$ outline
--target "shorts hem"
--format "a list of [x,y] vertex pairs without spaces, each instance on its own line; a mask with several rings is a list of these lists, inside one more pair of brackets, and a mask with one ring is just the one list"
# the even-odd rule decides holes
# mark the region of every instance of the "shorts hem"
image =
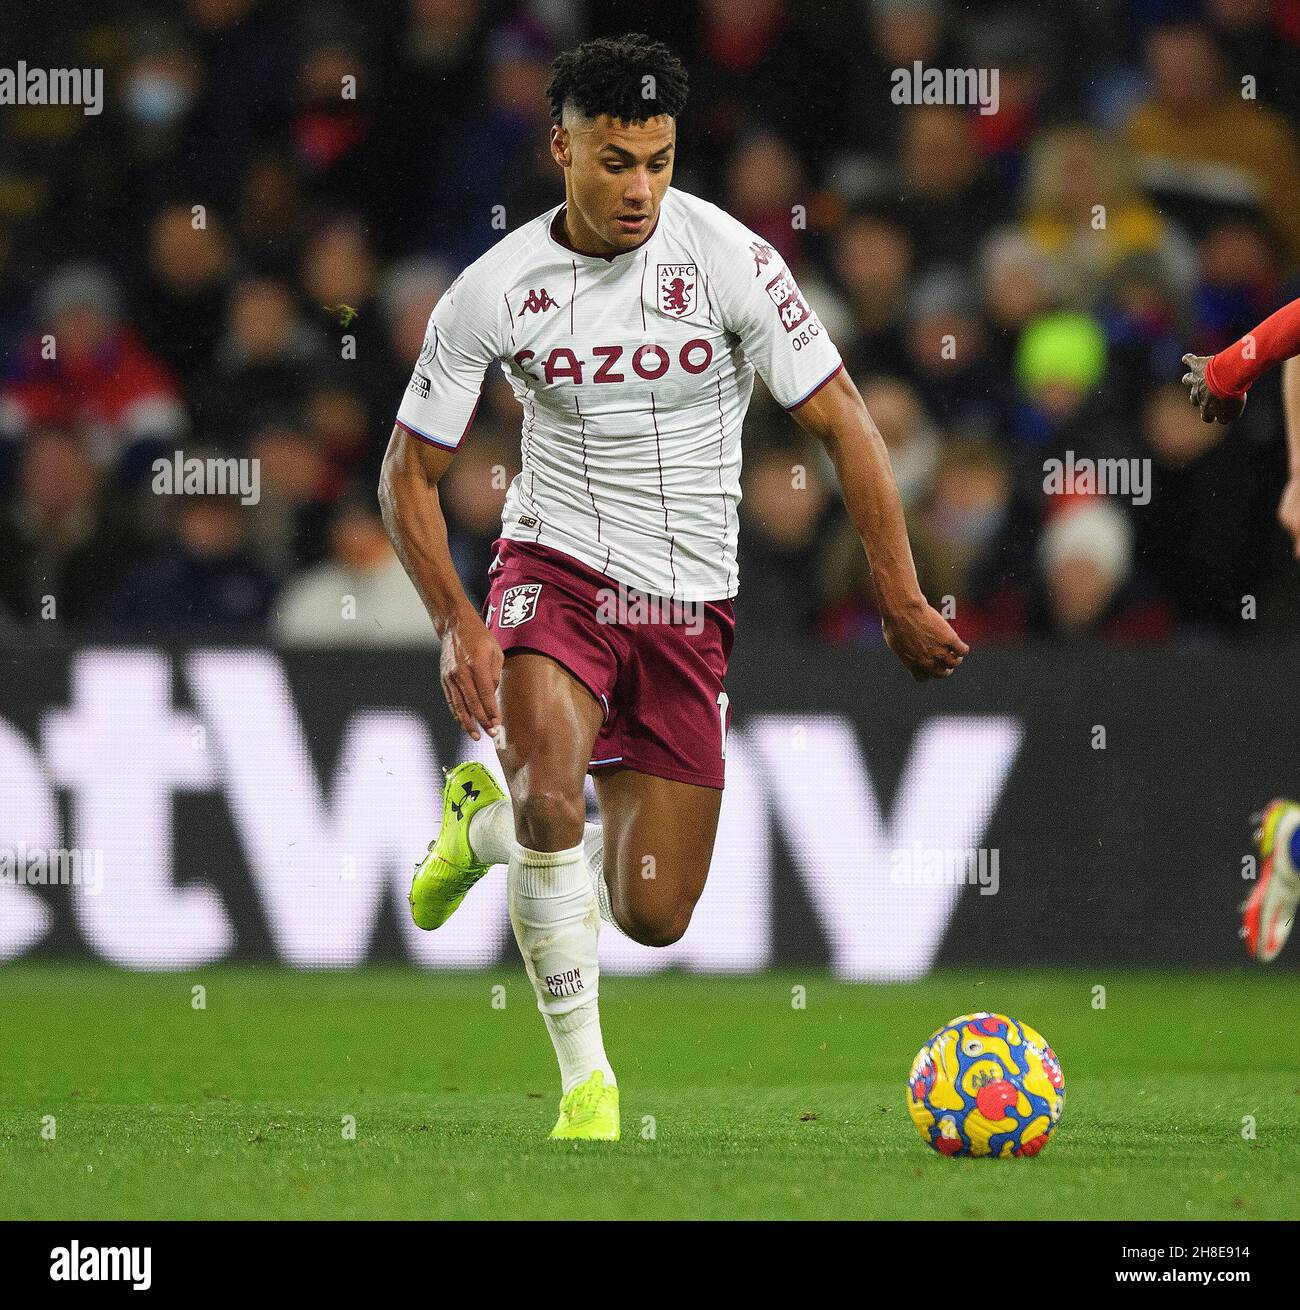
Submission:
[[[721,791],[725,789],[725,781],[713,774],[708,775],[669,765],[647,764],[625,754],[617,760],[600,761],[601,766],[618,764],[627,769],[648,775],[691,785],[702,786]],[[589,772],[598,765],[593,761],[588,767]]]
[[560,666],[586,690],[602,713],[602,723],[608,718],[607,702],[602,694],[596,692],[589,683],[564,660],[550,651],[522,642],[518,644],[512,644],[503,648],[503,656],[508,659],[514,653],[531,653],[551,660]]

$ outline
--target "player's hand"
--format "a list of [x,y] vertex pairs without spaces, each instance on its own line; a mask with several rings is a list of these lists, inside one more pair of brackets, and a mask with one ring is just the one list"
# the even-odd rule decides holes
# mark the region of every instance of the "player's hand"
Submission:
[[938,612],[923,600],[881,618],[885,641],[917,681],[949,676],[954,672],[970,649]]
[[481,738],[480,727],[494,738],[501,722],[497,698],[497,688],[504,661],[504,655],[498,642],[478,615],[471,612],[447,628],[443,636],[440,657],[440,680],[449,709],[464,731],[475,741]]
[[1181,358],[1190,371],[1181,378],[1183,384],[1189,387],[1191,404],[1199,409],[1203,422],[1229,423],[1239,417],[1245,408],[1246,396],[1224,398],[1217,396],[1209,388],[1204,375],[1209,356],[1198,356],[1189,353]]
[[1278,520],[1293,539],[1296,558],[1300,560],[1300,476],[1290,478],[1284,489],[1277,511]]

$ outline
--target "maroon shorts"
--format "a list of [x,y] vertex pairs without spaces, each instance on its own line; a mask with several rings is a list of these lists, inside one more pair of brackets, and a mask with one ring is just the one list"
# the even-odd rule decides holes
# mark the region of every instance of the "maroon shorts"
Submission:
[[588,770],[622,766],[662,778],[721,789],[724,784],[725,733],[730,715],[723,684],[735,632],[732,601],[672,602],[627,588],[568,555],[546,546],[501,538],[496,541],[483,617],[504,651],[529,650],[552,658],[584,685],[605,713]]

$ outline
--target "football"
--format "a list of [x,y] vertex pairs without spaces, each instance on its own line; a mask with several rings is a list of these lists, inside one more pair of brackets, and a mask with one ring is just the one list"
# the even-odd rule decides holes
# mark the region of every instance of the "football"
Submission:
[[908,1077],[908,1111],[922,1139],[943,1155],[1000,1158],[1036,1155],[1045,1145],[1060,1119],[1064,1101],[1064,1079],[1061,1064],[1043,1037],[1033,1029],[1005,1015],[983,1012],[958,1017],[934,1032],[918,1052]]

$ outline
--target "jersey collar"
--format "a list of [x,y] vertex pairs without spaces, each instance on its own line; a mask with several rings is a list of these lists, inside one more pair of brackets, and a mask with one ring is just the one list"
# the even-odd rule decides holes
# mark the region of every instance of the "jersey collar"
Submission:
[[573,257],[587,261],[592,264],[611,265],[619,260],[643,251],[655,238],[661,226],[664,214],[664,205],[668,203],[670,187],[664,197],[654,226],[644,239],[635,246],[611,256],[593,255],[575,250],[569,243],[563,231],[563,221],[566,205],[562,204],[555,210],[547,222],[547,230],[550,241]]

